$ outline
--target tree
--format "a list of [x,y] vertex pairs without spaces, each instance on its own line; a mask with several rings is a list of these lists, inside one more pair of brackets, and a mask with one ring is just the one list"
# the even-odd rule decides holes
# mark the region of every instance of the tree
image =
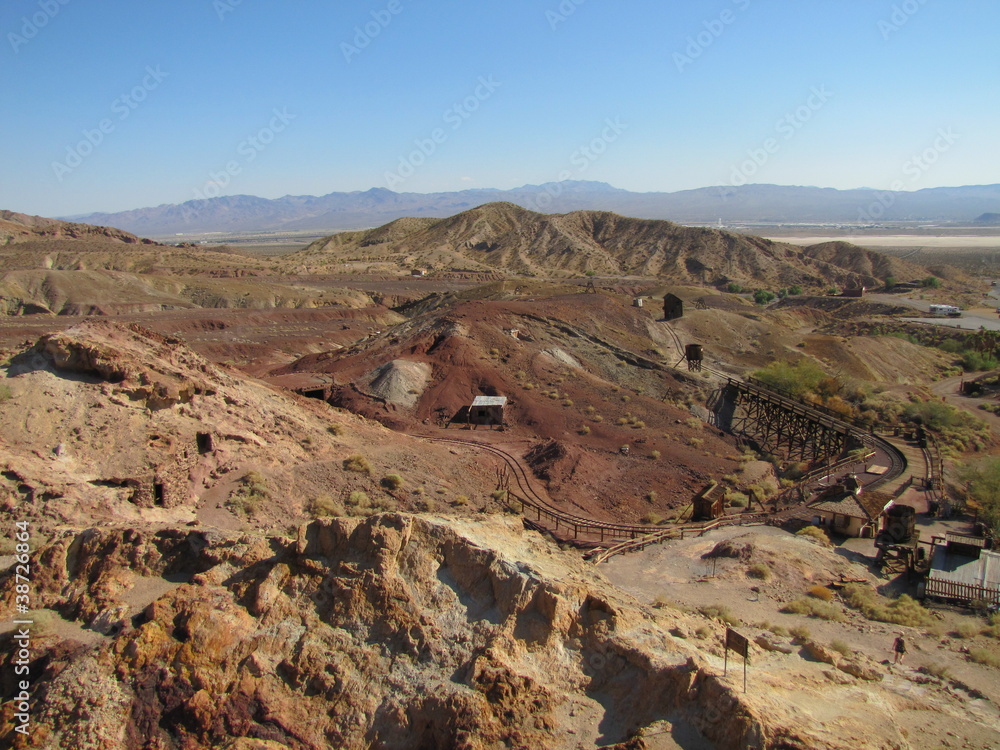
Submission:
[[885,277],[884,284],[886,289],[890,289],[896,285],[897,281],[896,277],[890,275]]
[[762,369],[755,372],[754,377],[769,387],[788,392],[797,397],[812,392],[816,392],[820,383],[829,378],[823,369],[814,361],[810,359],[802,359],[794,364],[786,360],[773,362]]
[[994,535],[1000,534],[1000,458],[992,457],[983,459],[975,463],[959,467],[958,477],[967,483],[969,497],[979,506],[979,519],[991,529]]
[[925,278],[921,281],[921,286],[925,288],[930,288],[937,289],[942,286],[942,282],[938,277],[934,276],[930,276]]
[[774,293],[763,289],[759,289],[754,292],[753,297],[755,304],[760,305],[765,305],[770,303],[776,298]]

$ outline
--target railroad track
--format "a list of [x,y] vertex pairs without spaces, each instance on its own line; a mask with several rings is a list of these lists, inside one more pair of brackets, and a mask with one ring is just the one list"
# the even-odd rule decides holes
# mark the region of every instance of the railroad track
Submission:
[[523,510],[530,507],[534,512],[538,521],[546,520],[555,523],[555,530],[559,530],[560,526],[573,531],[577,538],[582,535],[599,537],[600,543],[638,538],[663,529],[659,526],[605,522],[570,513],[554,506],[536,491],[527,473],[517,457],[493,445],[479,441],[470,439],[420,436],[433,441],[468,446],[487,452],[502,460],[510,470],[520,494],[515,493],[515,499],[522,505],[522,513],[530,515]]

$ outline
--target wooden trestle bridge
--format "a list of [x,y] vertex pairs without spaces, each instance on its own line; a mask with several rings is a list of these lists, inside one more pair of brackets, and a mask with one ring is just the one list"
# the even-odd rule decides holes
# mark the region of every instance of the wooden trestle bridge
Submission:
[[763,450],[777,453],[782,450],[790,459],[814,462],[828,458],[828,463],[768,503],[769,509],[739,513],[709,522],[678,524],[669,527],[607,522],[570,513],[556,506],[535,488],[532,479],[518,458],[499,447],[479,440],[424,435],[427,439],[472,447],[491,454],[502,461],[498,474],[498,489],[503,490],[506,504],[523,516],[527,524],[597,550],[592,559],[600,563],[615,554],[642,549],[647,546],[686,535],[700,534],[722,525],[778,523],[801,509],[806,497],[804,485],[821,474],[828,474],[839,465],[858,463],[858,458],[848,458],[832,463],[843,452],[854,447],[863,448],[866,456],[887,467],[887,471],[865,486],[872,488],[899,477],[906,470],[906,461],[901,452],[887,440],[839,418],[824,409],[808,405],[751,381],[741,381],[727,376],[727,382],[714,403],[716,427],[753,439]]

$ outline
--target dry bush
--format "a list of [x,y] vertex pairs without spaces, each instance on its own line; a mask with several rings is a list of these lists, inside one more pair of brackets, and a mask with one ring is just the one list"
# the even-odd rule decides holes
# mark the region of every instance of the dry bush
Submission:
[[661,456],[661,452],[658,450],[655,450],[651,451],[650,456],[652,460],[659,460]]
[[226,502],[227,506],[237,513],[247,516],[252,516],[259,512],[262,505],[271,501],[271,494],[264,476],[256,471],[249,471],[239,480],[239,484],[230,494]]
[[314,517],[328,517],[341,516],[345,514],[345,510],[343,504],[329,495],[321,495],[309,502],[308,513]]
[[327,431],[332,435],[336,436],[340,436],[344,434],[346,430],[343,425],[339,424],[332,424],[327,426]]
[[640,523],[650,525],[658,525],[663,523],[664,519],[662,515],[654,512],[649,512],[640,517]]
[[829,602],[833,600],[834,596],[834,592],[825,586],[815,585],[810,587],[807,592],[809,596],[819,599],[825,602]]
[[772,572],[769,566],[763,563],[754,563],[748,568],[747,573],[749,577],[764,581],[770,580]]
[[381,483],[382,486],[390,490],[397,490],[401,488],[404,483],[403,478],[398,474],[389,474],[382,478]]
[[834,640],[830,645],[831,648],[845,657],[853,656],[854,650],[850,645],[843,641],[839,640]]
[[803,615],[820,619],[839,622],[845,620],[843,613],[836,605],[812,598],[804,597],[787,603],[779,610],[784,613]]
[[799,642],[803,642],[811,639],[811,630],[806,626],[801,625],[790,628],[788,631],[789,635]]
[[988,648],[978,647],[969,649],[968,656],[971,661],[987,666],[995,668],[1000,668],[1000,652],[995,648]]
[[343,460],[343,470],[367,474],[371,474],[372,469],[367,459],[359,454],[354,454]]
[[912,627],[924,627],[933,623],[933,617],[916,600],[905,594],[894,600],[882,596],[864,584],[848,584],[841,592],[842,599],[851,607],[859,611],[866,617],[871,620]]
[[825,547],[831,547],[832,545],[826,533],[821,529],[815,526],[806,526],[798,531],[795,535],[809,539]]
[[719,620],[730,626],[736,627],[742,624],[742,621],[737,617],[724,605],[707,605],[698,608],[698,612],[707,618]]

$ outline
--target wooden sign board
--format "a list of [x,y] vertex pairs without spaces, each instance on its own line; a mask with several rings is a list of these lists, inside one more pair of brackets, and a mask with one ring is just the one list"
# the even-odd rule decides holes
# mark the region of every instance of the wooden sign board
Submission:
[[727,628],[726,635],[726,648],[731,650],[741,655],[746,659],[749,653],[749,642],[746,637],[731,629]]

